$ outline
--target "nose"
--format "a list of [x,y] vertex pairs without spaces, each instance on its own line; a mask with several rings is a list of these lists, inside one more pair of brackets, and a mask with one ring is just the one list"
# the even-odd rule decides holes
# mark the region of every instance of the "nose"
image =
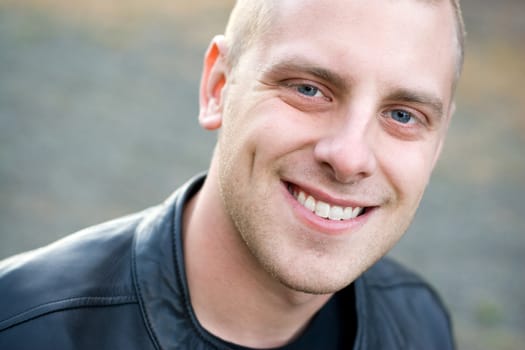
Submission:
[[377,161],[374,146],[374,118],[367,118],[362,116],[345,118],[344,123],[331,127],[325,135],[319,139],[314,148],[314,156],[317,162],[321,164],[330,174],[336,181],[344,184],[357,182],[372,175],[375,171],[377,167]]

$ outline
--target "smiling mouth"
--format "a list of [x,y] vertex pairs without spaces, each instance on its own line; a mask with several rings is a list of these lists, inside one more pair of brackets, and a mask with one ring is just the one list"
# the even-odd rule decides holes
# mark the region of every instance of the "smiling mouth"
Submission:
[[344,207],[324,202],[315,198],[311,195],[296,187],[289,183],[287,187],[289,192],[297,201],[300,204],[305,208],[317,216],[328,220],[339,221],[350,220],[362,215],[366,212],[366,207]]

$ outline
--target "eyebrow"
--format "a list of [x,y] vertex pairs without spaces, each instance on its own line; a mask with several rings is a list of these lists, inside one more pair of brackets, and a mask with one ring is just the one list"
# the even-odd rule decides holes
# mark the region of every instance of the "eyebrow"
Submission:
[[336,88],[340,91],[345,92],[350,90],[348,82],[351,79],[346,79],[340,75],[330,70],[317,65],[300,58],[291,57],[275,63],[272,63],[262,68],[263,74],[272,76],[273,75],[284,75],[287,73],[292,73],[300,72],[317,78]]
[[[289,73],[301,72],[318,78],[331,85],[343,93],[349,92],[353,80],[350,78],[346,78],[335,72],[311,62],[301,57],[292,57],[294,56],[263,66],[261,70],[265,75],[285,75]],[[400,87],[395,89],[385,97],[387,100],[391,100],[410,103],[414,103],[426,106],[431,109],[434,114],[440,119],[444,116],[444,105],[441,99],[429,93],[414,90]]]
[[409,89],[399,88],[394,91],[387,96],[387,100],[401,101],[403,102],[414,103],[426,106],[430,108],[439,119],[443,118],[444,113],[444,109],[443,102],[438,97],[422,92],[410,90]]

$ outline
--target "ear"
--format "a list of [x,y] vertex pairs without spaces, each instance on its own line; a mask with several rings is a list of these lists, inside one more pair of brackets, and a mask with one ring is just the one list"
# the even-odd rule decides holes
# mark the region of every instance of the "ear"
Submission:
[[435,153],[432,165],[433,170],[437,162],[440,157],[447,133],[452,117],[454,114],[456,109],[456,105],[453,101],[446,116],[444,121],[445,125],[442,131],[442,135]]
[[227,71],[227,65],[225,61],[225,56],[227,48],[224,36],[220,35],[213,38],[205,55],[199,93],[199,104],[200,108],[199,117],[199,122],[202,127],[209,130],[214,130],[220,128],[222,121],[222,113],[223,107],[222,90],[226,83]]

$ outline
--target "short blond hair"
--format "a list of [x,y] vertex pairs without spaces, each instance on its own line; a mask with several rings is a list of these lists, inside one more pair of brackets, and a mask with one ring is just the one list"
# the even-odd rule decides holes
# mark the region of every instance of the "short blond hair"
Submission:
[[274,8],[273,0],[237,0],[235,5],[232,11],[226,28],[225,35],[229,47],[227,58],[231,66],[235,66],[241,56],[257,39],[261,35],[270,27],[273,18],[275,14],[273,10]]

